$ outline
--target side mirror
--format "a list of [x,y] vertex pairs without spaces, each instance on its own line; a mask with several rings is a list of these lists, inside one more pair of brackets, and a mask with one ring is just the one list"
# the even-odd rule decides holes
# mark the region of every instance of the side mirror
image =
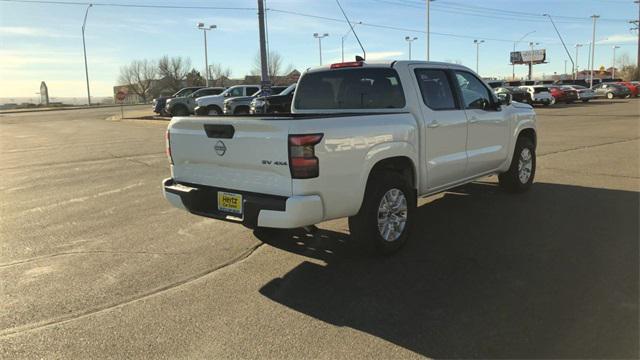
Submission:
[[501,105],[507,106],[511,104],[512,100],[512,95],[508,93],[498,93],[497,96]]

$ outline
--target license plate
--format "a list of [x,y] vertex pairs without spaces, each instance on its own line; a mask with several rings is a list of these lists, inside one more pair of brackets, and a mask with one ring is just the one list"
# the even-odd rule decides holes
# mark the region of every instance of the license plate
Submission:
[[217,201],[218,206],[218,210],[221,211],[241,215],[243,211],[243,206],[242,195],[238,194],[231,193],[225,192],[218,192]]

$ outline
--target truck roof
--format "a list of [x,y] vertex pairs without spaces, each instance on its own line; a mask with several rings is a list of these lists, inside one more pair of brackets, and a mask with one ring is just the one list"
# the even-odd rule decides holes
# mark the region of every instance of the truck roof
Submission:
[[[434,66],[446,66],[453,69],[465,70],[469,71],[470,69],[465,66],[458,64],[443,62],[412,60],[391,60],[377,61],[363,61],[361,66],[357,66],[357,67],[380,68],[389,68],[399,66],[419,65]],[[334,63],[320,66],[308,68],[305,72],[314,72],[331,70]],[[353,64],[357,63],[355,60],[354,62],[336,63],[339,64],[347,64],[351,63]],[[343,68],[349,68],[347,65]],[[352,67],[356,68],[356,66]]]

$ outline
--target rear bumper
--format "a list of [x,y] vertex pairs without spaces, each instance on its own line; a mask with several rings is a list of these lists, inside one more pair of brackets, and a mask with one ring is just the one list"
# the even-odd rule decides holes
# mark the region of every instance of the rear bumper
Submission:
[[[323,221],[323,207],[321,198],[317,195],[301,196],[294,196],[290,197],[260,194],[191,184],[176,183],[173,178],[163,180],[163,192],[165,199],[174,206],[188,211],[194,214],[226,221],[241,223],[246,227],[254,229],[258,227],[281,228],[296,228],[315,224]],[[231,192],[243,195],[243,215],[240,219],[235,215],[222,212],[217,209],[217,191]]]

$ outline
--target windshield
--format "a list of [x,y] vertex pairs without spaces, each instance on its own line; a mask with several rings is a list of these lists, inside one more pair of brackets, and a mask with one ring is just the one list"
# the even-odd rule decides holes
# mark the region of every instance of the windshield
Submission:
[[198,89],[189,88],[185,88],[183,89],[182,89],[173,95],[175,97],[185,97],[189,95]]
[[396,109],[405,107],[405,99],[398,75],[394,69],[386,68],[350,68],[348,69],[321,71],[306,74],[300,81],[299,86],[296,92],[295,107],[302,110],[323,109]]
[[289,86],[279,94],[283,95],[287,95],[294,91],[296,87],[297,84],[293,84]]
[[547,92],[549,91],[548,88],[544,87],[534,87],[534,93],[538,93]]

